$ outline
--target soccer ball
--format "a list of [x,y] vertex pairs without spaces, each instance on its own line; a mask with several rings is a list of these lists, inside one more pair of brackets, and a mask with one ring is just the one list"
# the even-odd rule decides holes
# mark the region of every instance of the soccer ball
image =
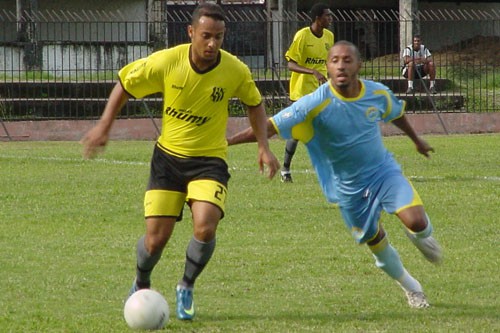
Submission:
[[150,289],[141,289],[131,295],[126,302],[124,308],[124,318],[130,328],[135,329],[152,330],[164,328],[169,320],[169,305],[163,296],[157,291]]

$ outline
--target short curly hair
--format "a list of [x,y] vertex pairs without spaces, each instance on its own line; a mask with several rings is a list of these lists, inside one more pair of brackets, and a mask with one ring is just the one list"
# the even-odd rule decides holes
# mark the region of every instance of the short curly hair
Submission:
[[207,2],[205,2],[198,5],[193,12],[191,21],[191,25],[197,23],[202,16],[210,17],[218,21],[225,21],[225,14],[222,8],[218,4]]
[[311,14],[311,18],[313,22],[315,21],[317,17],[319,17],[323,15],[324,10],[329,9],[329,7],[327,4],[323,3],[318,3],[314,5],[313,5],[310,12]]

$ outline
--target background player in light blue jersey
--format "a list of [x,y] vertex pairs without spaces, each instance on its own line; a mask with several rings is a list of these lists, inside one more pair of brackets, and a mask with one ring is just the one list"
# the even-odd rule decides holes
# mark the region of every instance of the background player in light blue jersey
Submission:
[[[430,262],[437,264],[443,259],[440,246],[431,235],[433,229],[419,196],[409,181],[403,176],[400,166],[383,144],[378,121],[391,122],[405,133],[415,144],[418,152],[428,157],[433,148],[425,141],[418,137],[404,115],[405,101],[398,100],[387,87],[379,83],[357,78],[361,65],[361,59],[358,48],[350,42],[339,41],[328,52],[327,68],[330,79],[313,93],[303,97],[268,120],[268,135],[278,134],[284,138],[295,138],[303,142],[306,146],[324,194],[330,202],[338,202],[344,222],[358,243],[366,243],[373,254],[376,265],[396,281],[404,290],[411,307],[424,308],[429,306],[421,284],[406,271],[396,250],[392,246],[379,220],[382,210],[397,216],[403,222],[408,237]],[[254,141],[253,131],[249,128],[228,139],[229,145]]]

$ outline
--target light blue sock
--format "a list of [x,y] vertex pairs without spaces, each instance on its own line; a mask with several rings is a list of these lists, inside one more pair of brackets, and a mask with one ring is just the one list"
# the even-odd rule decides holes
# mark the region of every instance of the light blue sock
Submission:
[[389,243],[386,236],[382,241],[377,244],[373,246],[369,246],[370,250],[371,250],[376,261],[375,263],[377,267],[381,269],[392,278],[397,280],[403,276],[404,272],[404,268],[401,261],[398,253]]
[[373,246],[369,246],[370,250],[371,250],[376,261],[376,266],[381,269],[392,278],[397,281],[402,288],[407,291],[417,291],[421,292],[422,288],[419,282],[409,274],[403,266],[398,253],[389,243],[386,236],[381,242]]
[[401,287],[405,290],[411,292],[423,292],[423,290],[421,284],[414,278],[404,269],[404,272],[402,277],[398,279],[398,282]]

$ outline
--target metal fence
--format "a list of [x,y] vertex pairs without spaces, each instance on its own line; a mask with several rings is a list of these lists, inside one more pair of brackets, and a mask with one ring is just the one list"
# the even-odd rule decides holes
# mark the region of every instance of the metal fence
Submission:
[[[45,119],[85,119],[98,117],[102,111],[119,69],[129,62],[147,55],[156,50],[189,41],[186,28],[190,21],[192,7],[159,5],[152,14],[149,21],[124,21],[121,12],[85,11],[81,12],[55,11],[29,12],[21,22],[15,12],[0,10],[0,117],[9,120]],[[405,22],[395,10],[335,10],[333,29],[336,40],[349,40],[358,45],[364,59],[361,77],[384,82],[401,98],[408,101],[408,112],[494,112],[500,109],[500,74],[498,62],[500,51],[500,13],[495,11],[454,10],[440,11],[420,11]],[[296,30],[311,23],[307,14],[293,12],[273,13],[260,6],[241,5],[226,9],[228,31],[223,48],[240,57],[251,69],[255,79],[265,98],[269,113],[275,112],[287,102],[289,72],[284,59],[284,54]],[[416,83],[417,94],[405,95],[406,83],[400,72],[401,66],[399,40],[399,30],[412,22],[417,22],[424,44],[430,48],[437,67],[437,95],[429,95],[423,86],[428,84],[427,78]],[[161,96],[153,96],[140,101],[130,101],[121,116],[132,117],[159,116],[161,112]],[[243,108],[236,102],[229,108],[232,115],[243,114]]]

